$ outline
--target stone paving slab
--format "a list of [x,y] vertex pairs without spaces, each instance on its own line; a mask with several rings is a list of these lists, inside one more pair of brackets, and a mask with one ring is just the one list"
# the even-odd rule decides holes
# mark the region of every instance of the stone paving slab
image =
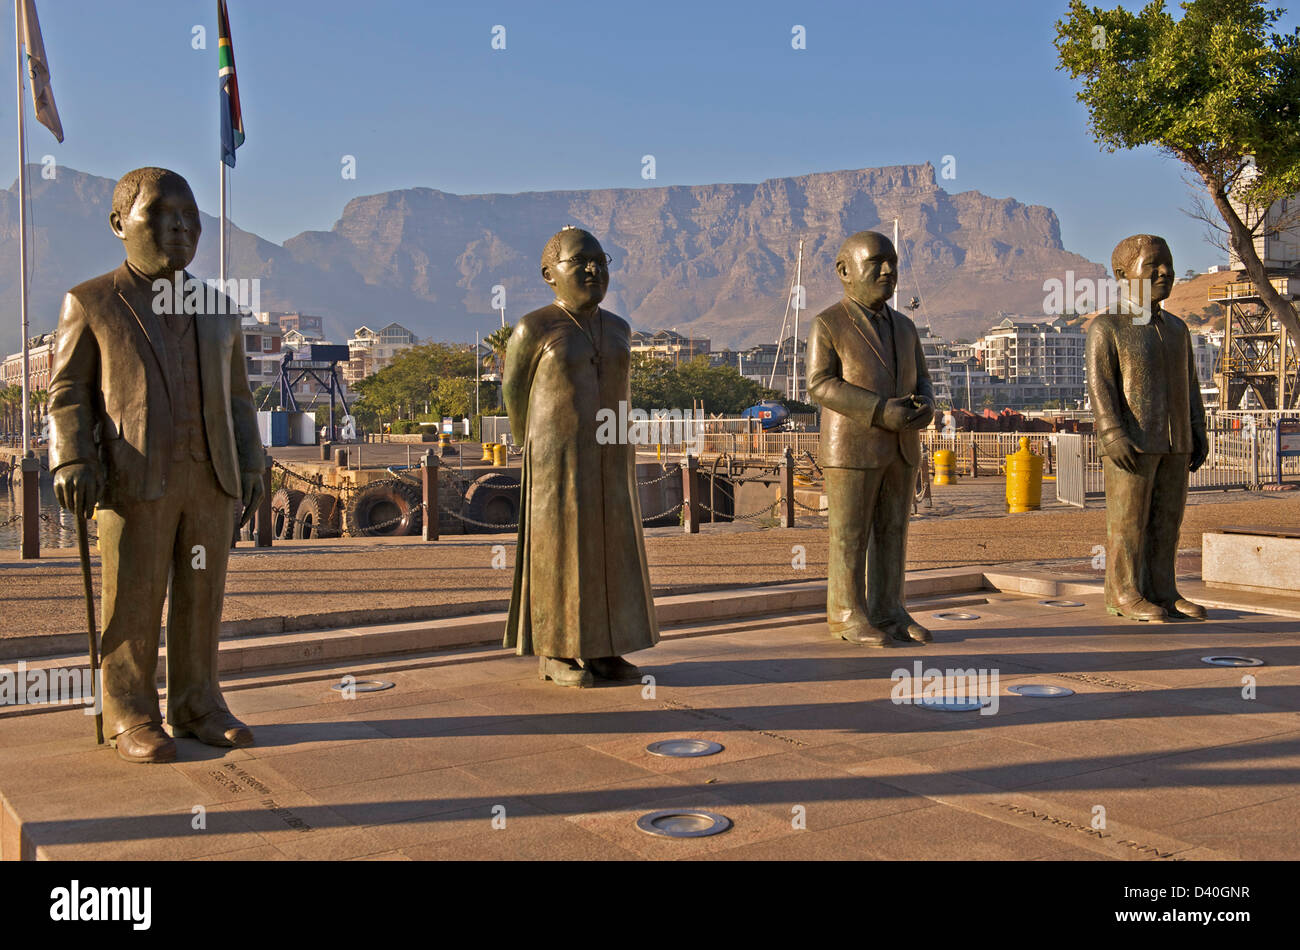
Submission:
[[[93,745],[91,720],[74,708],[0,717],[0,857],[58,859],[734,859],[1162,860],[1300,858],[1300,630],[1293,620],[1214,609],[1209,622],[1136,626],[1105,614],[1098,594],[1079,595],[1083,608],[1047,608],[1036,597],[991,592],[973,622],[918,615],[936,634],[931,646],[869,651],[831,638],[824,623],[797,616],[703,627],[632,657],[654,681],[567,691],[536,679],[536,661],[491,651],[372,660],[369,672],[396,682],[393,690],[345,699],[327,687],[350,668],[313,667],[278,675],[234,677],[226,683],[229,705],[254,727],[259,744],[244,750],[219,750],[181,739],[178,763],[151,767],[129,765]],[[996,714],[943,712],[894,702],[897,680],[921,668],[998,671]],[[635,829],[636,816],[669,807],[709,808],[732,818],[733,830],[704,840],[662,840]],[[653,758],[644,746],[676,735],[711,739],[726,746],[718,756],[684,760]],[[1029,681],[1065,685],[1077,692],[1064,700],[1034,700],[1006,693],[1007,685]],[[1206,667],[1200,656],[1223,651],[1259,656],[1269,665],[1248,669]],[[1255,677],[1254,699],[1243,697],[1244,675]]]
[[[450,536],[430,544],[415,538],[350,538],[320,541],[279,542],[266,550],[242,541],[231,557],[223,612],[224,628],[229,635],[263,635],[494,612],[506,609],[513,577],[515,534]],[[909,529],[907,568],[912,571],[1068,559],[1086,566],[1105,541],[1105,509],[1050,508],[1016,515],[1005,515],[1003,479],[988,478],[935,487],[935,509],[920,508]],[[829,544],[824,518],[807,518],[800,512],[797,527],[782,530],[773,521],[706,524],[698,535],[687,535],[679,528],[648,528],[646,538],[650,577],[658,596],[698,590],[825,579]],[[20,561],[16,548],[0,546],[0,652],[8,640],[21,641],[0,655],[14,657],[78,652],[85,635],[82,581],[75,547],[46,549],[40,561]],[[1280,497],[1270,493],[1194,492],[1190,497],[1179,546],[1200,556],[1203,533],[1230,524],[1260,523],[1300,529],[1300,497]],[[40,648],[31,640],[55,637],[61,646]],[[91,546],[96,591],[99,586],[99,556]]]

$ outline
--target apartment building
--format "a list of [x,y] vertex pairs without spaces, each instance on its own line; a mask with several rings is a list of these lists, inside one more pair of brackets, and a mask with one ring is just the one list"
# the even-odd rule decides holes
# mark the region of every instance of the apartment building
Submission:
[[347,342],[351,357],[343,372],[345,382],[349,385],[375,374],[390,363],[398,353],[416,345],[419,341],[415,334],[400,324],[391,323],[381,329],[374,330],[366,326],[359,327]]

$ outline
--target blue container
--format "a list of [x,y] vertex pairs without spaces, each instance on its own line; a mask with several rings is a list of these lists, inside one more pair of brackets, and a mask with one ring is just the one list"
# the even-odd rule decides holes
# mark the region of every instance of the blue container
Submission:
[[275,447],[289,445],[289,413],[282,408],[269,411],[258,411],[259,427],[264,445]]
[[789,412],[784,406],[774,402],[762,402],[744,410],[741,414],[742,418],[755,418],[759,419],[764,430],[779,428],[789,417]]

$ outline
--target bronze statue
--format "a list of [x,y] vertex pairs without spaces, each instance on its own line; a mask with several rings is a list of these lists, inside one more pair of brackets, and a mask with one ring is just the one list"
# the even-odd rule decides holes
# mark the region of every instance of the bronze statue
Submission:
[[1088,330],[1086,346],[1088,386],[1104,468],[1107,513],[1106,604],[1110,613],[1141,621],[1162,622],[1168,618],[1205,620],[1205,608],[1182,597],[1176,589],[1175,559],[1188,488],[1189,472],[1197,470],[1208,455],[1204,409],[1189,333],[1183,321],[1158,306],[1171,292],[1175,273],[1170,249],[1162,237],[1136,234],[1121,241],[1112,254],[1112,271],[1121,291],[1121,306],[1097,315]]
[[199,212],[187,181],[175,172],[149,166],[125,174],[114,190],[109,227],[124,244],[126,263],[69,291],[62,305],[49,399],[52,432],[50,459],[56,497],[64,508],[90,516],[96,507],[103,575],[102,697],[105,729],[120,757],[131,762],[168,762],[176,757],[175,741],[164,731],[155,682],[162,606],[167,597],[167,720],[174,736],[192,736],[212,746],[251,745],[253,733],[227,710],[217,679],[218,632],[236,507],[242,501],[246,521],[260,501],[265,460],[247,377],[240,315],[225,294],[190,293],[202,285],[183,271],[195,255],[200,234]]
[[608,289],[608,259],[597,239],[585,230],[567,227],[549,239],[541,258],[541,275],[556,293],[555,303],[524,315],[508,341],[502,388],[514,439],[523,449],[518,540],[513,592],[504,642],[520,655],[539,655],[539,677],[564,686],[587,687],[599,679],[634,680],[641,674],[621,655],[651,647],[659,638],[646,558],[636,480],[636,447],[625,438],[598,439],[598,413],[630,403],[630,327],[621,317],[598,308]]
[[828,500],[829,544],[827,619],[832,634],[855,643],[876,647],[932,640],[931,634],[905,611],[903,596],[907,532],[920,454],[919,431],[934,418],[933,391],[919,337],[912,320],[886,304],[896,285],[898,261],[893,243],[881,233],[866,231],[852,235],[841,246],[835,266],[844,288],[844,298],[815,317],[807,339],[807,369],[810,399],[822,406],[819,466],[824,470]]

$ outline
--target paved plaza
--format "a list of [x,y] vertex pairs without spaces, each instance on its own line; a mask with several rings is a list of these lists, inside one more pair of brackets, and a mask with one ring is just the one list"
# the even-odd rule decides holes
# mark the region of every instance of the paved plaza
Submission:
[[[961,599],[957,610],[976,619],[943,619],[939,603],[916,613],[936,634],[931,646],[870,651],[829,638],[822,617],[809,613],[669,628],[658,647],[630,657],[654,682],[565,690],[537,680],[536,660],[483,648],[357,661],[345,667],[277,671],[222,680],[231,709],[256,730],[257,746],[227,752],[182,739],[176,764],[133,766],[94,744],[92,718],[73,708],[0,715],[0,856],[57,859],[985,859],[1174,860],[1298,858],[1300,847],[1300,621],[1214,608],[1209,622],[1139,626],[1107,616],[1098,593],[1077,595],[1082,607],[1048,607],[1035,597],[992,591]],[[957,712],[892,701],[913,691],[891,675],[930,669],[996,673],[996,710]],[[667,808],[704,808],[730,817],[732,830],[709,838],[663,840],[636,829],[639,815]],[[658,758],[645,752],[649,742],[676,737],[707,738],[725,746],[716,756],[687,759]],[[329,688],[345,675],[393,682],[394,688],[345,698]],[[1015,696],[1007,688],[1028,683],[1068,687],[1075,695],[1052,699]],[[1240,669],[1205,665],[1201,657],[1224,653],[1257,657],[1267,665]]]

